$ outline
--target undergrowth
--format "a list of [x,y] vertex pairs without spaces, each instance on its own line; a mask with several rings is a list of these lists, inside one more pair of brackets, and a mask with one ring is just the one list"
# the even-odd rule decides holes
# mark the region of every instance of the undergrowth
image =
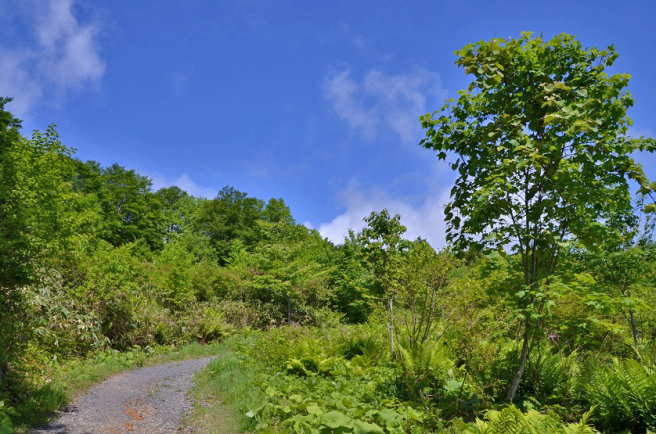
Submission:
[[[247,338],[232,338],[224,344],[225,352],[202,372],[196,390],[209,404],[196,410],[198,415],[221,411],[221,406],[227,403],[239,417],[235,425],[242,431],[270,434],[276,433],[319,434],[342,433],[418,434],[422,433],[495,433],[500,432],[595,433],[590,424],[593,412],[584,413],[576,420],[563,422],[557,413],[546,408],[508,407],[503,403],[486,404],[475,384],[468,385],[464,368],[458,367],[446,346],[439,346],[428,355],[404,350],[404,359],[393,361],[377,329],[371,326],[356,326],[321,329],[290,326],[252,334]],[[213,432],[211,421],[204,431]]]

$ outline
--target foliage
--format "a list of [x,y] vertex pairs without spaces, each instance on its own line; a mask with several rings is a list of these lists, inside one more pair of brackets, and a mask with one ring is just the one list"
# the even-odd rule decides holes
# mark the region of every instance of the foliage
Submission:
[[394,346],[395,340],[394,334],[396,326],[394,314],[394,301],[399,287],[400,269],[403,254],[408,248],[410,243],[401,238],[407,228],[400,223],[400,215],[390,216],[386,208],[380,212],[373,212],[363,220],[368,224],[362,231],[359,238],[363,246],[364,258],[371,268],[375,277],[379,283],[388,307],[388,327],[390,338],[390,349],[391,357],[395,356]]
[[147,298],[142,289],[147,279],[147,270],[139,258],[135,256],[134,250],[138,247],[134,244],[126,244],[119,247],[114,247],[105,242],[101,242],[97,249],[84,265],[85,269],[85,283],[74,290],[89,306],[99,316],[103,334],[115,345],[121,348],[129,347],[132,342],[131,332],[137,330],[140,318],[137,314],[139,307],[145,305]]
[[[412,245],[401,267],[401,279],[402,285],[398,293],[398,298],[404,310],[401,332],[407,340],[412,349],[435,342],[440,338],[447,328],[451,326],[460,312],[459,306],[448,303],[453,300],[450,296],[454,291],[452,283],[454,270],[460,267],[460,263],[453,254],[445,250],[437,254],[426,241],[419,240]],[[464,296],[465,288],[460,288],[460,297]],[[438,331],[438,325],[442,325],[446,328]]]
[[484,434],[518,434],[527,433],[562,434],[594,434],[595,430],[588,426],[587,422],[591,415],[592,411],[584,414],[580,423],[563,424],[555,414],[542,414],[534,410],[530,410],[526,413],[523,413],[514,406],[510,406],[500,411],[491,411],[486,414],[485,421],[477,420],[475,424],[462,431],[467,433]]
[[241,192],[231,187],[226,186],[218,193],[217,197],[209,201],[201,202],[198,210],[193,217],[191,224],[194,231],[202,233],[207,236],[221,264],[225,264],[232,249],[232,242],[239,239],[248,247],[253,246],[258,238],[258,232],[255,222],[261,218],[264,204],[260,199],[248,197],[246,193]]
[[5,405],[5,401],[0,398],[0,434],[9,434],[13,433],[13,424],[9,416],[16,414],[13,408],[7,405]]
[[72,182],[77,191],[87,194],[92,194],[96,197],[102,211],[102,222],[99,229],[99,236],[115,246],[142,240],[152,249],[158,249],[162,247],[162,241],[166,232],[163,220],[161,196],[154,194],[151,190],[152,181],[148,178],[117,164],[104,168],[92,160],[85,163],[74,161],[76,173]]
[[380,283],[376,280],[373,272],[364,260],[364,250],[356,235],[353,231],[349,231],[349,235],[345,238],[344,243],[337,248],[336,259],[334,260],[335,266],[332,273],[333,297],[333,304],[336,309],[345,314],[347,321],[351,323],[362,323],[366,321],[377,303],[380,293]]
[[[363,432],[400,433],[413,426],[421,427],[422,413],[390,394],[395,388],[396,371],[391,364],[375,356],[381,348],[381,343],[367,332],[361,334],[360,329],[354,329],[352,336],[347,329],[318,330],[312,331],[295,328],[286,328],[278,331],[274,331],[241,348],[242,359],[259,384],[259,391],[267,400],[258,408],[251,408],[247,415],[256,421],[256,432]],[[254,364],[253,351],[266,355],[261,364]],[[340,345],[344,333],[349,333],[348,345]]]
[[4,110],[4,105],[9,99],[0,99],[0,304],[2,311],[0,318],[0,387],[5,376],[9,374],[13,360],[25,351],[34,329],[27,298],[27,285],[37,285],[45,278],[57,251],[64,246],[69,233],[69,200],[71,196],[70,187],[65,180],[68,169],[66,162],[71,150],[62,145],[55,130],[50,126],[44,135],[36,131],[30,140],[17,133],[21,123]]
[[65,180],[68,169],[66,160],[71,151],[60,143],[55,127],[49,127],[45,134],[35,132],[31,140],[18,135],[13,142],[5,143],[0,156],[0,248],[1,252],[12,252],[0,255],[0,284],[3,289],[2,294],[6,296],[9,289],[34,282],[40,277],[42,268],[47,266],[47,261],[61,244],[67,233],[67,201],[70,197],[69,186]]
[[234,331],[234,327],[227,323],[221,310],[209,307],[204,310],[203,318],[201,324],[201,336],[203,340],[207,340],[209,341],[230,336]]
[[637,246],[629,246],[615,251],[609,250],[585,252],[584,261],[594,280],[590,293],[586,298],[585,302],[588,307],[601,311],[604,315],[622,314],[630,327],[635,353],[640,357],[640,341],[644,341],[639,332],[637,318],[643,311],[651,308],[647,302],[649,295],[654,289],[654,260],[656,252],[653,248]]
[[651,367],[647,367],[634,360],[621,360],[614,359],[610,365],[599,367],[593,371],[590,382],[587,386],[588,390],[587,400],[597,407],[598,419],[598,425],[602,430],[619,431],[626,429],[636,433],[656,430],[656,376]]
[[505,246],[522,257],[524,307],[532,307],[525,315],[524,342],[517,373],[508,394],[508,400],[512,401],[530,354],[531,342],[542,316],[553,301],[546,290],[550,278],[556,269],[559,254],[570,237],[575,237],[587,246],[596,246],[618,233],[612,226],[602,223],[612,215],[629,215],[632,211],[629,180],[637,182],[645,194],[651,187],[640,166],[629,156],[636,150],[654,150],[654,140],[629,138],[626,134],[631,122],[625,112],[634,102],[625,90],[629,79],[627,73],[608,76],[605,70],[613,65],[617,55],[612,45],[603,51],[592,48],[585,49],[571,36],[562,34],[548,41],[525,32],[519,40],[497,38],[468,45],[455,53],[459,56],[457,64],[475,77],[468,90],[459,92],[459,98],[444,105],[440,111],[422,117],[421,121],[427,136],[421,143],[426,148],[435,150],[443,161],[451,151],[459,158],[450,166],[460,174],[452,193],[452,199],[445,209],[448,238],[459,251],[474,246],[501,249]]
[[191,274],[194,258],[189,252],[187,252],[182,244],[176,241],[173,241],[166,244],[164,248],[156,257],[154,261],[154,271],[155,275],[153,279],[157,284],[157,294],[161,304],[173,311],[179,311],[186,308],[195,301],[195,296],[194,289],[192,285]]

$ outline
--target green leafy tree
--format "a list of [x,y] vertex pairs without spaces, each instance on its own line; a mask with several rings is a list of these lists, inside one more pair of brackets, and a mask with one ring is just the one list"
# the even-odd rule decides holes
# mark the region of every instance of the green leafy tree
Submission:
[[[413,243],[406,256],[401,269],[401,285],[398,292],[398,297],[404,309],[402,319],[402,330],[412,351],[423,345],[430,347],[450,328],[461,314],[459,307],[454,301],[453,272],[462,265],[452,252],[445,250],[438,253],[424,240],[419,239]],[[463,288],[459,288],[458,297],[462,299],[467,291]]]
[[[590,292],[585,299],[586,304],[606,315],[620,314],[626,319],[631,331],[636,358],[640,359],[640,340],[644,341],[638,326],[637,317],[649,312],[652,307],[649,302],[656,286],[654,278],[656,254],[656,250],[651,242],[653,230],[649,222],[641,222],[638,213],[628,218],[611,218],[605,224],[618,228],[621,236],[610,240],[598,249],[582,250],[582,258],[588,272],[590,272],[594,280]],[[641,206],[643,201],[639,200],[636,205]]]
[[5,288],[13,287],[33,282],[38,278],[38,270],[44,266],[44,261],[49,258],[68,232],[67,221],[68,205],[66,199],[70,198],[70,185],[65,181],[66,173],[70,168],[68,157],[71,151],[61,144],[53,127],[49,127],[45,134],[35,132],[31,140],[18,136],[13,144],[5,147],[0,155],[0,238],[0,285]]
[[142,307],[148,303],[148,295],[145,290],[149,283],[148,266],[139,257],[135,249],[139,247],[134,243],[129,243],[116,247],[105,241],[100,241],[96,250],[82,264],[84,280],[80,286],[70,289],[71,293],[84,300],[89,310],[93,311],[100,320],[103,334],[109,339],[114,347],[125,348],[132,344],[135,337],[132,333],[138,329],[137,325],[142,319],[139,314]]
[[26,304],[26,291],[18,289],[43,280],[51,270],[56,253],[64,249],[71,230],[71,185],[66,181],[72,168],[70,158],[71,150],[62,145],[53,126],[49,127],[45,133],[35,132],[30,140],[19,134],[20,122],[3,108],[10,99],[0,98],[0,307],[0,380],[7,371],[10,362],[22,351],[29,341],[33,326]]
[[152,183],[150,179],[137,173],[133,170],[127,170],[116,163],[102,170],[103,186],[99,194],[106,222],[105,234],[104,238],[116,246],[140,240],[144,241],[153,249],[161,249],[165,231],[162,223],[161,204],[159,199],[151,190]]
[[332,274],[332,280],[334,288],[334,299],[333,304],[335,308],[344,314],[347,321],[355,323],[365,323],[380,298],[380,287],[372,271],[364,260],[363,246],[354,232],[350,229],[348,235],[343,244],[337,247],[334,261],[335,265]]
[[[201,231],[196,223],[200,213],[202,213],[205,205],[208,200],[203,198],[196,198],[181,191],[178,198],[173,201],[165,198],[161,198],[163,202],[163,216],[164,226],[166,230],[165,238],[165,242],[171,242],[178,240],[185,246],[186,250],[193,254],[196,261],[207,261],[216,263],[217,256],[210,239]],[[157,194],[161,194],[164,190],[160,190]]]
[[284,221],[290,223],[295,223],[290,210],[282,198],[271,198],[267,203],[262,213],[262,219],[269,222],[276,223]]
[[541,317],[553,302],[548,295],[549,279],[556,270],[559,254],[569,238],[575,237],[588,246],[599,244],[616,231],[602,223],[612,213],[629,214],[631,210],[630,180],[637,182],[646,194],[652,189],[639,164],[630,157],[635,150],[654,150],[654,140],[629,138],[626,134],[631,122],[625,113],[634,102],[625,88],[630,80],[627,74],[608,75],[605,71],[618,57],[612,46],[605,50],[585,48],[571,36],[563,34],[546,41],[525,32],[519,40],[494,39],[471,44],[456,52],[459,57],[456,63],[474,78],[468,89],[460,92],[457,101],[450,100],[437,112],[420,117],[422,126],[428,130],[420,145],[436,151],[440,160],[452,155],[457,159],[450,165],[459,175],[445,211],[448,239],[460,251],[474,245],[480,248],[500,249],[506,246],[521,256],[523,287],[517,292],[523,312],[523,337],[519,365],[507,396],[508,401],[513,400],[540,328]]
[[157,195],[151,191],[152,183],[150,179],[137,173],[133,170],[128,170],[117,164],[104,168],[94,161],[83,162],[75,159],[75,174],[72,178],[71,182],[75,191],[90,195],[94,195],[101,209],[102,215],[102,221],[98,228],[98,236],[116,246],[140,240],[148,245],[150,249],[160,250],[168,231],[164,221],[163,200],[174,200],[162,194]]
[[289,219],[276,222],[258,221],[262,238],[250,254],[242,250],[236,253],[231,264],[238,267],[246,265],[246,269],[249,275],[248,284],[256,298],[266,302],[283,302],[287,322],[291,324],[295,305],[307,306],[327,301],[329,295],[327,285],[330,266],[324,254],[328,244],[314,231],[310,231],[303,225],[293,224]]
[[360,233],[366,260],[370,265],[382,289],[387,305],[389,318],[388,331],[389,329],[391,357],[394,357],[395,326],[394,309],[394,301],[397,294],[402,262],[402,254],[410,247],[410,242],[401,238],[407,228],[400,223],[400,215],[390,216],[386,208],[379,212],[373,212],[363,220],[368,224]]
[[636,319],[638,314],[650,308],[645,302],[646,294],[654,292],[654,285],[652,281],[653,265],[656,256],[652,250],[639,247],[631,247],[621,251],[592,253],[588,255],[589,266],[595,279],[594,292],[587,297],[587,303],[602,310],[606,313],[619,313],[624,316],[631,330],[634,348],[638,359],[640,358],[640,348],[639,343],[641,339]]
[[195,215],[193,223],[193,230],[203,234],[208,238],[222,265],[226,263],[232,249],[232,243],[239,239],[247,249],[252,248],[259,238],[258,227],[256,222],[262,218],[262,211],[265,204],[260,199],[248,197],[246,194],[226,185],[213,200],[202,202],[198,211]]
[[162,205],[163,223],[165,231],[165,241],[170,242],[174,236],[179,235],[183,230],[186,220],[190,217],[185,214],[185,208],[186,200],[189,196],[187,193],[175,185],[170,187],[162,188],[155,193],[157,197]]

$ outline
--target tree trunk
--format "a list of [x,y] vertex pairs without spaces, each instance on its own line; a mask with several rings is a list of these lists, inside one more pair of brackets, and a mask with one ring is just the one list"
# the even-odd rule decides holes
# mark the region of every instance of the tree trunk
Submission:
[[630,323],[632,328],[634,344],[636,353],[636,356],[637,360],[640,360],[639,345],[638,341],[639,333],[636,326],[633,309],[629,310],[630,318]]
[[392,295],[389,299],[390,321],[389,327],[390,337],[390,347],[391,355],[392,359],[393,359],[395,355],[394,348],[394,316],[393,301],[393,297]]
[[523,343],[521,353],[520,360],[520,364],[519,368],[512,381],[510,390],[508,392],[506,399],[508,402],[512,403],[519,385],[525,369],[530,353],[530,331],[529,320],[526,320],[525,326]]

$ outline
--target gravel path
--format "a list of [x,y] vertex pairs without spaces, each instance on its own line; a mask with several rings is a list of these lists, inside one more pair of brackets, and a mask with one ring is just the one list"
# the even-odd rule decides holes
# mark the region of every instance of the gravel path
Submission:
[[32,433],[63,434],[79,434],[96,433],[101,434],[144,433],[174,433],[178,430],[182,419],[191,408],[191,403],[187,398],[187,393],[191,386],[195,373],[209,363],[212,358],[207,358],[167,363],[151,367],[136,369],[117,375],[91,388],[88,393],[76,399],[60,416],[46,427],[32,431]]

